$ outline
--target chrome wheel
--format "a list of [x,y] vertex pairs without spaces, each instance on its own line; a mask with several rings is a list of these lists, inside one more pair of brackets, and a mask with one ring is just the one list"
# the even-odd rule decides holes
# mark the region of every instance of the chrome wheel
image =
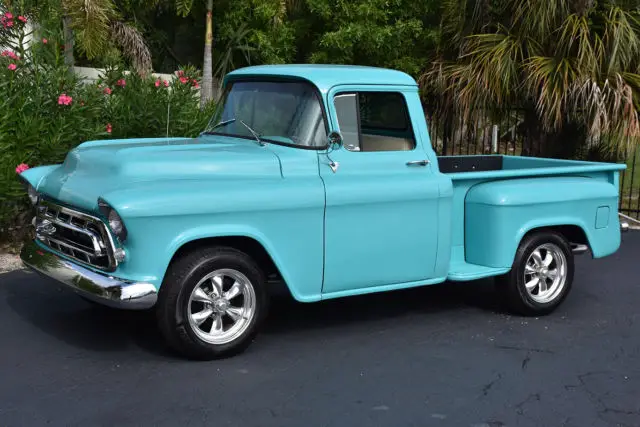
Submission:
[[553,300],[560,295],[565,286],[567,275],[567,259],[561,248],[554,244],[550,243],[546,243],[537,247],[531,254],[527,260],[524,273],[524,281],[526,289],[530,297],[537,303],[547,303]]
[[200,280],[191,293],[188,305],[188,318],[191,328],[199,338],[208,343],[219,345],[229,343],[242,335],[248,328],[255,314],[256,302],[256,295],[253,285],[245,275],[233,269],[221,269],[208,274]]

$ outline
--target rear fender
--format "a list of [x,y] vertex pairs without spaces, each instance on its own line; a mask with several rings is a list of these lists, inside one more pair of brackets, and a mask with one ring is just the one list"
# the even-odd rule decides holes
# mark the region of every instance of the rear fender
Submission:
[[617,215],[618,191],[611,183],[590,178],[576,177],[550,177],[546,178],[519,179],[489,182],[476,185],[468,191],[465,202],[465,259],[469,263],[499,268],[507,268],[512,265],[516,251],[523,237],[531,231],[542,228],[570,225],[580,227],[586,236],[593,255],[596,259],[611,254],[618,249],[620,242],[619,220]]

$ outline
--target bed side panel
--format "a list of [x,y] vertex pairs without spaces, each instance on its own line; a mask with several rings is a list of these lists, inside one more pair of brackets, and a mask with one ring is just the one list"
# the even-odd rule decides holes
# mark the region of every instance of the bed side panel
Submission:
[[476,185],[470,189],[465,200],[465,256],[467,262],[492,267],[509,267],[513,262],[515,252],[521,240],[526,233],[537,228],[562,225],[575,225],[581,227],[586,235],[594,257],[599,258],[615,252],[620,245],[620,232],[617,214],[618,198],[618,188],[608,182],[584,177],[549,177],[543,178],[519,179],[489,182]]

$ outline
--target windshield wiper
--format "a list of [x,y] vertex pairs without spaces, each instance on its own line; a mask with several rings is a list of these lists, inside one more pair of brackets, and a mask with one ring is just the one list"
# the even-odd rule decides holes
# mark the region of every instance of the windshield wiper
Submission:
[[258,143],[260,146],[264,146],[266,145],[260,138],[259,134],[256,132],[248,125],[242,120],[237,120],[243,125],[244,125],[255,138]]
[[242,120],[238,120],[234,118],[219,122],[210,129],[201,133],[204,134],[216,134],[212,131],[219,127],[238,121],[244,126],[246,127],[256,140],[261,147],[267,145],[260,139],[260,135],[256,132],[248,125]]
[[219,127],[235,122],[236,120],[235,118],[231,118],[233,119],[226,120],[219,122],[210,129],[209,129],[205,131],[201,133],[203,134],[208,134],[213,133],[213,130]]

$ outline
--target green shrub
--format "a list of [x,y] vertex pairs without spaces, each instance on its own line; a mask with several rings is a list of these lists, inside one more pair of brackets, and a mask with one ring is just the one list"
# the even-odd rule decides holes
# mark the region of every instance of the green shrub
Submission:
[[164,82],[152,76],[141,76],[134,73],[126,74],[122,68],[110,68],[96,84],[83,84],[64,63],[61,53],[59,38],[54,35],[41,36],[26,49],[23,44],[26,36],[24,22],[14,19],[10,28],[0,26],[0,46],[8,46],[0,57],[0,239],[7,238],[6,231],[25,221],[28,204],[24,190],[16,176],[16,166],[23,163],[33,166],[61,163],[70,149],[87,140],[113,138],[132,138],[174,136],[196,136],[206,125],[213,107],[200,111],[197,87],[198,75],[194,69],[186,69],[172,82]]

